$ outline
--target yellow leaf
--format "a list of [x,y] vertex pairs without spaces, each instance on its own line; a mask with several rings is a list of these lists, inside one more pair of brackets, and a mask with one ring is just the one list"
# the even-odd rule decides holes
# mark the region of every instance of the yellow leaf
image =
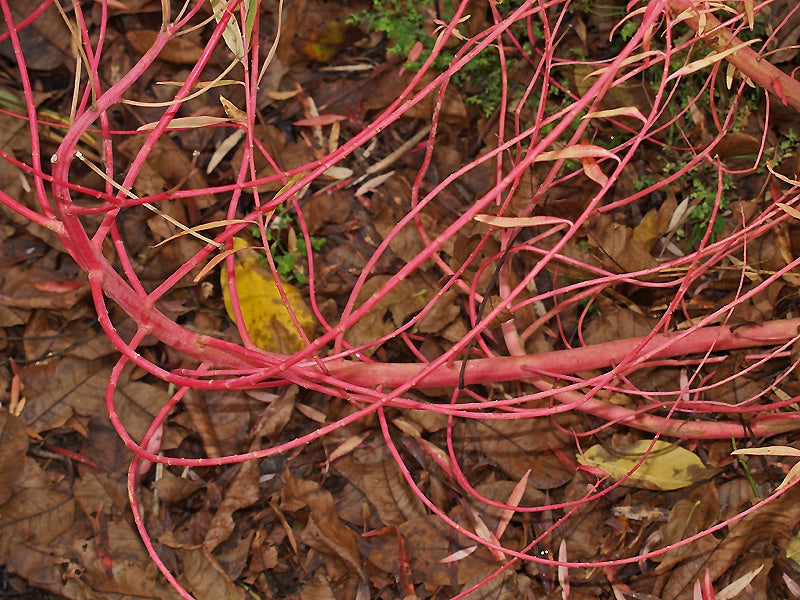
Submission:
[[[234,238],[235,260],[235,284],[245,328],[254,344],[263,350],[287,354],[291,354],[302,349],[305,345],[280,295],[277,284],[268,268],[262,265],[259,253],[250,248],[246,241],[240,238]],[[286,283],[282,283],[290,308],[306,335],[312,337],[317,324],[315,318],[299,290]],[[221,284],[226,310],[231,320],[235,321],[229,286],[227,269],[223,267],[221,274]]]
[[799,564],[800,564],[800,531],[789,540],[785,551],[787,558],[788,558]]
[[636,488],[656,490],[672,490],[684,488],[707,477],[708,472],[699,457],[690,451],[658,439],[641,465],[635,467],[650,446],[653,440],[644,439],[636,442],[622,451],[616,449],[613,453],[598,445],[593,446],[577,457],[579,463],[599,468],[605,471],[616,481],[626,476],[624,484]]

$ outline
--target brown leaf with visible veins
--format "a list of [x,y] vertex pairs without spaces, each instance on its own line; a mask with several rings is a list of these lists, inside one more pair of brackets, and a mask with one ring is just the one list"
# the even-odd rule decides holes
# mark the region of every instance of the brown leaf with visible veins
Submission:
[[728,533],[723,540],[715,544],[708,544],[707,552],[669,571],[667,576],[668,580],[660,596],[665,600],[688,599],[692,597],[692,586],[695,580],[702,580],[707,569],[715,582],[747,554],[759,557],[769,556],[771,546],[785,547],[800,517],[800,491],[796,487],[789,490],[776,500],[730,525]]
[[360,554],[353,532],[343,524],[337,513],[333,496],[314,481],[296,479],[287,469],[281,477],[285,485],[281,495],[281,508],[288,512],[294,512],[307,506],[311,511],[306,527],[296,539],[318,551],[342,559],[356,573],[363,577]]
[[19,482],[23,473],[22,464],[28,448],[28,441],[24,426],[17,417],[6,412],[0,412],[0,505],[9,500],[13,493],[13,486]]
[[[203,47],[184,37],[175,37],[168,42],[159,54],[159,58],[165,61],[178,64],[195,64],[203,53]],[[152,30],[141,29],[129,31],[124,35],[135,53],[141,55],[147,52],[155,42],[159,32]]]
[[88,361],[66,357],[44,363],[37,363],[26,366],[20,372],[25,395],[28,399],[22,418],[26,425],[37,432],[41,432],[61,427],[75,414],[88,416],[102,410],[102,403],[109,374],[108,366],[102,361]]
[[357,525],[364,523],[364,503],[369,505],[377,518],[376,527],[387,525],[399,525],[412,518],[423,516],[425,512],[424,505],[408,486],[397,465],[384,446],[368,451],[358,451],[343,457],[333,463],[333,468],[346,480],[347,484],[341,495],[343,499],[338,502],[339,511],[343,518]]
[[204,548],[211,553],[215,548],[230,536],[235,527],[233,513],[238,510],[253,505],[259,498],[259,473],[258,462],[252,460],[242,463],[232,483],[226,488],[225,495],[210,525],[204,541]]
[[243,600],[245,596],[244,591],[237,587],[215,560],[211,560],[203,549],[182,547],[177,549],[177,553],[181,562],[183,578],[194,596],[199,600]]
[[[411,578],[416,583],[423,582],[427,585],[454,585],[463,584],[493,560],[486,550],[481,548],[458,561],[444,563],[440,561],[457,551],[471,546],[476,543],[458,534],[446,524],[437,515],[428,515],[413,519],[399,526],[397,530],[404,538],[411,566]],[[359,544],[366,558],[377,567],[389,573],[397,573],[398,557],[398,541],[396,535],[361,537]]]
[[519,481],[528,469],[532,469],[529,481],[536,489],[548,489],[562,485],[572,478],[572,473],[562,464],[551,450],[551,446],[561,447],[563,442],[548,419],[530,420],[497,420],[475,421],[468,424],[464,442],[468,447],[478,443],[488,463],[496,466],[513,480]]

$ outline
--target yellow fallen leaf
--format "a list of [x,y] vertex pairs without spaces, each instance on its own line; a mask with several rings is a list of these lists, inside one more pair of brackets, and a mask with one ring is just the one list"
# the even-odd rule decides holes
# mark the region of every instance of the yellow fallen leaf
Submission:
[[789,541],[786,547],[785,553],[788,558],[799,564],[800,564],[800,531],[789,540]]
[[606,472],[615,480],[628,476],[624,484],[631,487],[655,490],[673,490],[683,488],[708,477],[708,471],[698,456],[686,449],[658,439],[643,462],[629,475],[651,444],[653,440],[643,439],[622,450],[615,449],[613,453],[600,445],[593,446],[577,457],[579,463],[599,468]]
[[[234,237],[235,261],[235,283],[239,302],[246,330],[254,344],[263,350],[291,355],[305,347],[303,340],[292,320],[289,312],[281,297],[276,283],[269,269],[262,265],[259,253],[250,247],[244,239]],[[289,284],[281,282],[292,311],[307,336],[312,337],[317,323],[311,311],[299,290]],[[235,321],[228,281],[227,267],[223,267],[220,278],[226,310],[231,320]]]

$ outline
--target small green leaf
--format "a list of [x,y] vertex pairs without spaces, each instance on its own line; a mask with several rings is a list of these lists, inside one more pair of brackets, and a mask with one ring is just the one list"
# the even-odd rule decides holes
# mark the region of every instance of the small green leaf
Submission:
[[[232,13],[223,33],[223,39],[228,47],[237,59],[243,59],[245,54],[242,34],[235,16]],[[214,17],[219,24],[221,22],[230,3],[225,0],[210,0],[213,11]]]

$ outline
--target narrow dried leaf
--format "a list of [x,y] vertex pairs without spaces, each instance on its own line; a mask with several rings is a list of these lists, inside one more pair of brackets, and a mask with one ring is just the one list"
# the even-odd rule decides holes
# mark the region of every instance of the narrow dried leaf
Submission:
[[[243,59],[245,54],[242,34],[235,16],[232,13],[223,33],[223,39],[228,47],[237,59]],[[210,0],[215,18],[218,24],[221,22],[228,6],[228,1],[224,0]]]
[[754,6],[752,0],[744,0],[743,4],[744,4],[749,29],[752,31],[754,28]]
[[218,255],[212,258],[209,262],[198,274],[193,281],[196,283],[202,279],[209,272],[214,268],[221,262],[229,255],[237,251],[235,248],[230,250],[226,250],[222,252]]
[[345,167],[333,166],[326,170],[323,174],[327,177],[338,181],[346,179],[353,175],[353,170]]
[[[515,486],[506,503],[510,506],[518,507],[524,495],[531,471],[529,468],[524,475]],[[496,530],[496,539],[501,539],[515,511],[508,509],[504,509]]]
[[[652,50],[632,55],[620,62],[616,67],[617,69],[621,69],[631,64],[637,64],[644,61],[644,59],[652,57],[659,57],[663,56],[663,52]],[[598,76],[606,72],[609,67],[603,67],[585,75],[584,79],[587,79],[591,77]]]
[[392,420],[392,422],[399,429],[405,433],[413,437],[419,437],[422,435],[422,431],[421,427],[417,424],[406,419],[402,417],[398,417]]
[[567,219],[550,216],[508,217],[485,214],[479,214],[474,217],[475,221],[498,227],[508,228],[513,227],[528,227],[552,225],[562,225],[571,226],[573,223]]
[[[462,501],[461,505],[464,509],[474,528],[476,535],[482,539],[496,546],[500,546],[499,540],[495,536],[490,530],[476,510],[468,503]],[[496,561],[504,561],[505,555],[501,550],[493,548],[488,548]]]
[[781,483],[775,490],[779,490],[795,482],[800,476],[800,461],[791,468]]
[[689,198],[687,197],[678,205],[673,213],[667,228],[668,233],[676,230],[688,213],[689,207]]
[[425,452],[433,459],[436,464],[446,472],[449,476],[453,477],[453,468],[449,456],[444,451],[434,444],[423,438],[418,438],[417,441]]
[[602,171],[594,158],[588,157],[590,158],[582,158],[581,161],[584,172],[588,178],[602,186],[606,185],[608,181],[608,177]]
[[298,126],[326,126],[338,121],[346,120],[346,116],[334,114],[325,114],[314,117],[302,119],[293,122],[293,125]]
[[[253,224],[252,221],[237,219],[233,219],[229,220],[219,220],[198,225],[179,232],[165,239],[152,247],[156,248],[160,246],[185,235],[189,235],[193,232],[197,232],[215,228],[218,227],[227,227],[228,225],[243,224]],[[198,276],[194,281],[198,281],[201,277]],[[215,264],[216,264],[220,261],[216,260]],[[217,259],[221,257],[214,257]]]
[[665,81],[669,81],[698,71],[716,63],[728,56],[735,53],[744,48],[761,41],[759,38],[743,42],[732,47],[716,53],[713,53],[703,58],[692,62],[680,68],[671,74]]
[[300,403],[296,403],[295,408],[302,414],[308,418],[316,422],[321,423],[326,423],[326,416],[321,412],[307,405]]
[[716,594],[716,600],[732,600],[738,597],[741,592],[743,592],[752,581],[763,569],[765,565],[762,565],[746,573],[728,585]]
[[392,170],[377,176],[366,181],[357,188],[354,195],[357,197],[361,196],[377,188],[392,176],[396,172]]
[[778,172],[774,170],[773,166],[767,160],[766,166],[770,173],[777,178],[785,183],[790,184],[788,185],[796,186],[800,185],[800,181],[787,177]]
[[290,90],[288,91],[269,91],[265,94],[270,98],[278,101],[290,99],[298,95],[301,92],[298,90]]
[[221,95],[219,98],[225,112],[232,122],[244,126],[248,126],[248,120],[247,113],[241,110],[230,101]]
[[80,288],[85,285],[85,282],[81,280],[76,281],[72,280],[67,281],[63,280],[52,280],[48,281],[31,281],[30,285],[40,291],[47,293],[68,293]]
[[744,448],[735,450],[730,454],[735,455],[746,455],[769,456],[800,456],[800,450],[786,446],[769,446],[771,447],[753,448]]
[[330,454],[328,458],[328,462],[333,462],[351,452],[361,444],[365,439],[371,435],[371,432],[367,432],[362,434],[349,437],[343,442],[332,452]]
[[579,159],[591,157],[612,159],[618,162],[620,159],[612,152],[602,147],[589,144],[577,144],[579,145],[570,146],[557,150],[543,152],[535,158],[534,162],[542,162],[566,159]]
[[[196,128],[230,122],[230,119],[226,118],[209,116],[195,116],[193,117],[181,117],[173,119],[167,126],[167,129],[187,129]],[[136,131],[147,131],[155,129],[159,122],[150,122],[138,127]]]
[[[567,600],[570,596],[570,588],[568,576],[568,568],[563,565],[559,565],[557,569],[559,583],[562,589],[562,599]],[[559,546],[558,559],[561,562],[567,562],[568,559],[566,539],[562,539]]]
[[794,218],[800,219],[800,211],[793,207],[784,203],[776,203],[779,208]]
[[456,562],[462,560],[473,553],[478,547],[477,545],[474,545],[455,552],[451,554],[446,557],[439,560],[440,563],[449,563]]
[[638,108],[631,106],[626,106],[613,109],[597,111],[594,111],[586,114],[582,119],[601,118],[610,118],[622,116],[633,117],[646,123],[646,119]]
[[645,7],[643,7],[630,12],[629,12],[614,26],[609,35],[609,41],[611,41],[616,31],[622,27],[627,21],[636,16],[645,12]]

